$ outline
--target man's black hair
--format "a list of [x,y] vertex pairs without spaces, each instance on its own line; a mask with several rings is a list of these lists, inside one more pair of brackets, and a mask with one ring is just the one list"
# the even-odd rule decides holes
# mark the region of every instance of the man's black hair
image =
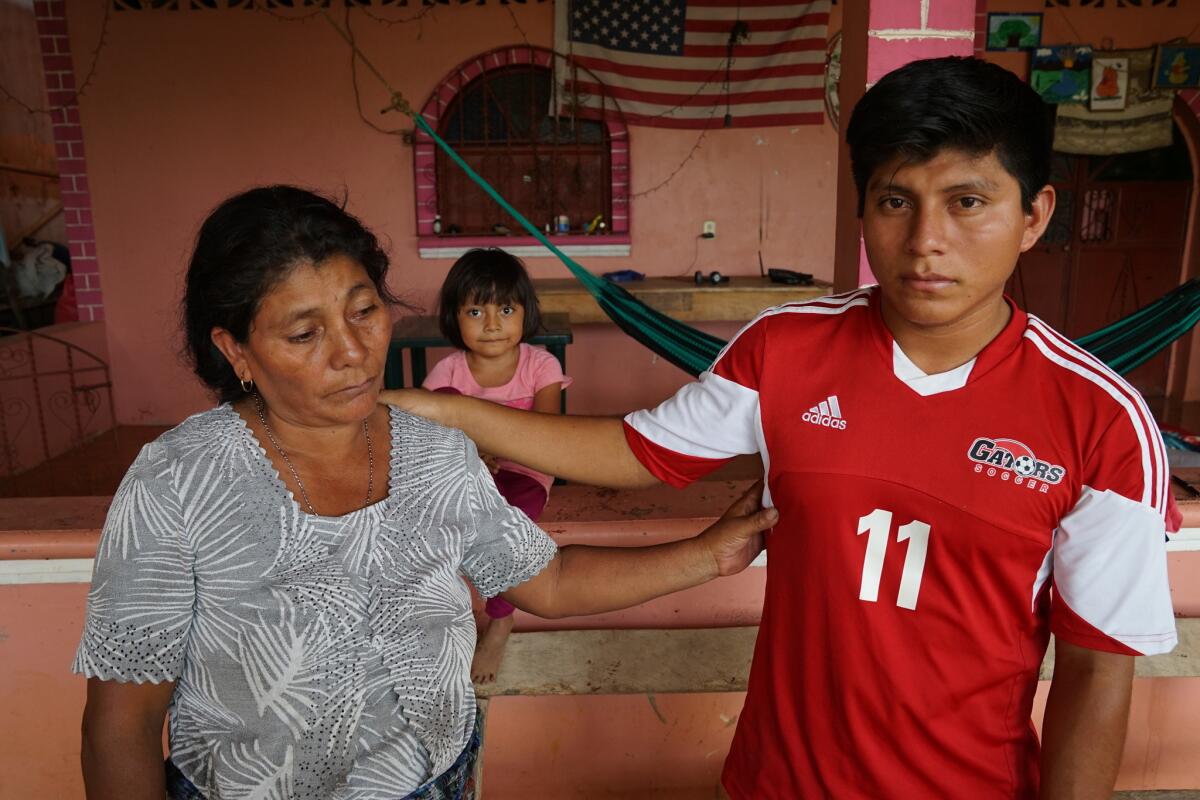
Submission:
[[458,312],[461,307],[468,304],[508,303],[522,305],[524,312],[522,341],[526,341],[538,331],[541,325],[539,305],[536,292],[521,260],[505,251],[494,248],[476,248],[468,251],[456,261],[446,276],[439,295],[438,312],[439,327],[444,336],[458,349],[467,349],[458,325]]
[[994,152],[1002,165],[1019,183],[1024,211],[1031,211],[1033,198],[1049,181],[1052,126],[1045,104],[1033,89],[1008,70],[977,58],[946,57],[912,62],[885,75],[865,93],[854,109],[846,132],[858,198],[858,215],[862,217],[868,183],[879,168],[898,156],[915,163],[927,161],[946,149],[981,156]]
[[318,267],[332,257],[342,255],[362,265],[384,303],[404,305],[389,290],[385,282],[390,261],[375,236],[355,217],[344,210],[344,204],[296,186],[276,185],[251,189],[227,199],[211,212],[200,228],[186,276],[186,288],[181,307],[185,340],[185,353],[196,375],[222,402],[234,401],[246,395],[231,365],[210,338],[214,326],[228,330],[237,342],[246,342],[254,318],[265,295],[297,267],[306,264]]

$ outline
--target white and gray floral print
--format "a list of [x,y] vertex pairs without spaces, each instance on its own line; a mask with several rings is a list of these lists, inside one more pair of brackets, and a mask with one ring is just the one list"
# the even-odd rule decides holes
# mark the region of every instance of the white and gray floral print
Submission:
[[465,577],[489,597],[537,575],[557,552],[549,537],[499,496],[473,445],[463,434],[392,409],[389,493],[383,501],[339,518],[304,514],[234,408],[224,405],[189,419],[142,450],[114,497],[97,554],[85,626],[73,669],[85,676],[125,682],[176,682],[169,722],[171,758],[207,798],[328,798],[370,800],[400,797],[451,766],[471,735],[476,705],[468,672],[476,635]]

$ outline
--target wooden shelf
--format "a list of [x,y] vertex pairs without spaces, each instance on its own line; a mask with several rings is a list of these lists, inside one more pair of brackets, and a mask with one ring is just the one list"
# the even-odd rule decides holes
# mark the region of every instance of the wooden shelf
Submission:
[[[764,309],[792,301],[805,300],[830,294],[832,289],[830,284],[818,281],[814,286],[790,286],[772,283],[763,276],[734,276],[729,283],[718,286],[696,286],[691,278],[649,278],[642,281],[620,284],[636,297],[659,311],[681,321],[748,321]],[[533,281],[543,313],[567,313],[572,324],[609,322],[608,318],[587,291],[573,278],[561,279],[537,279]]]

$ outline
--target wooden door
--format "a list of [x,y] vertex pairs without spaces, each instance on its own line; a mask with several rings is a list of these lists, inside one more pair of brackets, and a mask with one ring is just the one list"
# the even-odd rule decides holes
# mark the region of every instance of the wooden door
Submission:
[[[1191,189],[1191,169],[1186,150],[1178,137],[1175,147],[1113,157],[1076,157],[1055,153],[1052,181],[1060,200],[1053,219],[1040,243],[1021,257],[1008,289],[1018,303],[1073,339],[1104,327],[1159,298],[1179,284]],[[1149,399],[1165,396],[1170,352],[1166,350],[1125,377]]]

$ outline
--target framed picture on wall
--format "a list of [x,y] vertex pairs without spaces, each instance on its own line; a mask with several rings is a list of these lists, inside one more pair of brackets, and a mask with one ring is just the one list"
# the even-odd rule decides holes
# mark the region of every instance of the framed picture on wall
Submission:
[[1022,51],[1035,49],[1040,45],[1043,15],[1039,13],[989,13],[987,19],[987,32],[986,49],[990,51]]
[[1030,83],[1046,103],[1055,104],[1087,103],[1091,92],[1092,68],[1092,50],[1091,46],[1062,45],[1035,49],[1033,54],[1030,73]]
[[1128,95],[1129,71],[1129,63],[1127,58],[1095,55],[1092,66],[1091,92],[1089,103],[1091,111],[1120,111],[1126,107]]
[[1190,44],[1180,44],[1176,45],[1159,45],[1154,72],[1153,86],[1157,88],[1172,89],[1200,88],[1200,45]]

